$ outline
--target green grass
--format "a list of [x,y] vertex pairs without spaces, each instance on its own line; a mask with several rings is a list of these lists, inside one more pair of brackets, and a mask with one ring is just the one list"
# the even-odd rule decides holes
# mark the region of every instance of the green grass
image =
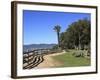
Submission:
[[76,57],[72,55],[74,51],[75,52],[76,51],[74,50],[70,50],[64,54],[55,56],[53,56],[53,60],[54,59],[62,63],[62,65],[57,67],[69,67],[82,66],[90,66],[91,62],[90,64],[90,58],[80,57]]

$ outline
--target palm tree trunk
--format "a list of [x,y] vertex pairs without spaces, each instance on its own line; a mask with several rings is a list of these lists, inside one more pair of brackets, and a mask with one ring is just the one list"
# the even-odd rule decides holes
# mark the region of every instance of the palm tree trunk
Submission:
[[60,48],[60,43],[59,32],[57,32],[58,42],[58,48]]

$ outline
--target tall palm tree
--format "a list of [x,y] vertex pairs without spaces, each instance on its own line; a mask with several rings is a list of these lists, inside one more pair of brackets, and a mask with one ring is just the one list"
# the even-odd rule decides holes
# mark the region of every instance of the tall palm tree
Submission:
[[61,29],[60,25],[56,25],[54,28],[54,29],[57,33],[58,43],[58,49],[60,46],[60,40],[59,36],[60,30]]

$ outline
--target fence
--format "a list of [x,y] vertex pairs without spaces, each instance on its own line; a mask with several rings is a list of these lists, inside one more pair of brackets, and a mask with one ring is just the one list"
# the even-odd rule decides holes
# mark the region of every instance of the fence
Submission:
[[48,54],[52,52],[51,51],[50,49],[36,49],[36,50],[24,52],[23,57],[23,69],[31,69],[35,67],[40,64],[40,63],[44,61],[44,60],[43,56]]

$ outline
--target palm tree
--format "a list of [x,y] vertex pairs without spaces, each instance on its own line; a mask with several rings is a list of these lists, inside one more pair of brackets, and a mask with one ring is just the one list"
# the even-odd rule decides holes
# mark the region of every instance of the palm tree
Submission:
[[59,36],[60,30],[61,29],[60,25],[56,25],[54,28],[54,29],[57,33],[58,43],[58,49],[60,46],[60,40]]

